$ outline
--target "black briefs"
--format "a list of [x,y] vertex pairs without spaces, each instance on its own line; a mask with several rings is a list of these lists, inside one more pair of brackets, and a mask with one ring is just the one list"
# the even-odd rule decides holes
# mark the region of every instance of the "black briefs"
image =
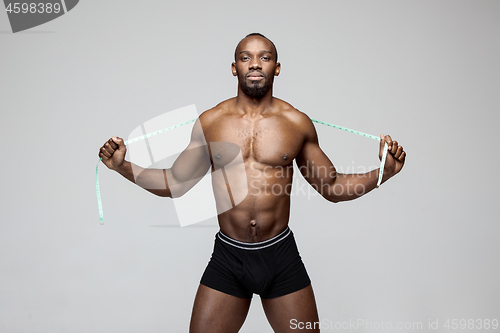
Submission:
[[297,291],[306,287],[311,283],[298,251],[292,231],[287,227],[282,233],[266,241],[254,243],[245,243],[230,238],[219,231],[216,235],[214,249],[211,259],[203,275],[200,283],[213,289],[241,298],[252,298],[254,292],[264,299],[282,296]]

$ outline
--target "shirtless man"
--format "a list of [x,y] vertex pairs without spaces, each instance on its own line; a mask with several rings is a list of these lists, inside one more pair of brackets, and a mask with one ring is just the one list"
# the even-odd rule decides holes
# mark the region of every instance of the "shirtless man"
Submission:
[[[290,198],[294,159],[305,179],[326,199],[335,203],[354,199],[371,191],[376,187],[379,169],[361,175],[337,173],[331,162],[319,146],[316,132],[310,118],[287,103],[274,97],[272,91],[274,76],[279,75],[281,67],[277,60],[277,50],[270,40],[259,34],[251,34],[240,41],[236,49],[232,72],[238,79],[238,92],[236,97],[227,100],[201,114],[194,128],[189,145],[170,169],[143,169],[125,160],[126,148],[122,139],[115,137],[108,140],[99,151],[99,156],[107,167],[156,195],[174,198],[186,192],[194,183],[210,169],[213,171],[223,167],[240,152],[245,171],[241,178],[248,192],[242,201],[236,204],[234,198],[241,190],[241,184],[229,186],[227,180],[212,181],[217,204],[222,196],[216,193],[228,191],[233,208],[219,212],[218,219],[220,230],[216,236],[214,252],[200,283],[194,303],[189,332],[217,333],[238,332],[246,318],[253,293],[259,293],[267,319],[275,332],[296,332],[290,321],[309,323],[319,322],[313,291],[309,278],[296,247],[292,232],[288,227],[290,207]],[[389,147],[384,170],[383,183],[402,170],[406,154],[396,141],[386,134],[380,142],[379,159],[382,154],[385,141]],[[319,325],[312,328],[299,331],[319,332]],[[231,152],[230,146],[237,147],[236,152]]]

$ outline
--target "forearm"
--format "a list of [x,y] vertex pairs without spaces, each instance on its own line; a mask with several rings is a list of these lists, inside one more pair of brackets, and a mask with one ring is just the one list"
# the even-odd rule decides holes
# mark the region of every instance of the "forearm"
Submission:
[[114,170],[133,183],[156,195],[164,197],[172,197],[171,191],[168,185],[167,178],[167,173],[170,170],[160,169],[146,169],[125,160],[122,165]]
[[[366,194],[373,190],[377,185],[379,174],[379,170],[378,168],[363,174],[344,174],[338,173],[333,181],[323,187],[321,194],[328,200],[332,202],[337,202],[353,200]],[[388,180],[391,176],[385,173],[382,179],[382,183]]]

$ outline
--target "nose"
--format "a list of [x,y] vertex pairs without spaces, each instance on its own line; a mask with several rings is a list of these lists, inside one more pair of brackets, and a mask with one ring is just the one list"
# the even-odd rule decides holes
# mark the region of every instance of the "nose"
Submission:
[[260,60],[258,57],[256,57],[252,59],[250,63],[250,69],[261,69],[261,65]]

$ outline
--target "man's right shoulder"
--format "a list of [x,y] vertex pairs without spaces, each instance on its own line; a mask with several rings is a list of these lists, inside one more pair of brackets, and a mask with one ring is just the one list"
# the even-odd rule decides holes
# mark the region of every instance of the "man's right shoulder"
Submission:
[[231,105],[234,105],[234,101],[235,99],[234,97],[227,100],[223,101],[212,108],[205,111],[199,116],[200,121],[204,126],[209,125],[221,117],[228,112],[232,111]]

